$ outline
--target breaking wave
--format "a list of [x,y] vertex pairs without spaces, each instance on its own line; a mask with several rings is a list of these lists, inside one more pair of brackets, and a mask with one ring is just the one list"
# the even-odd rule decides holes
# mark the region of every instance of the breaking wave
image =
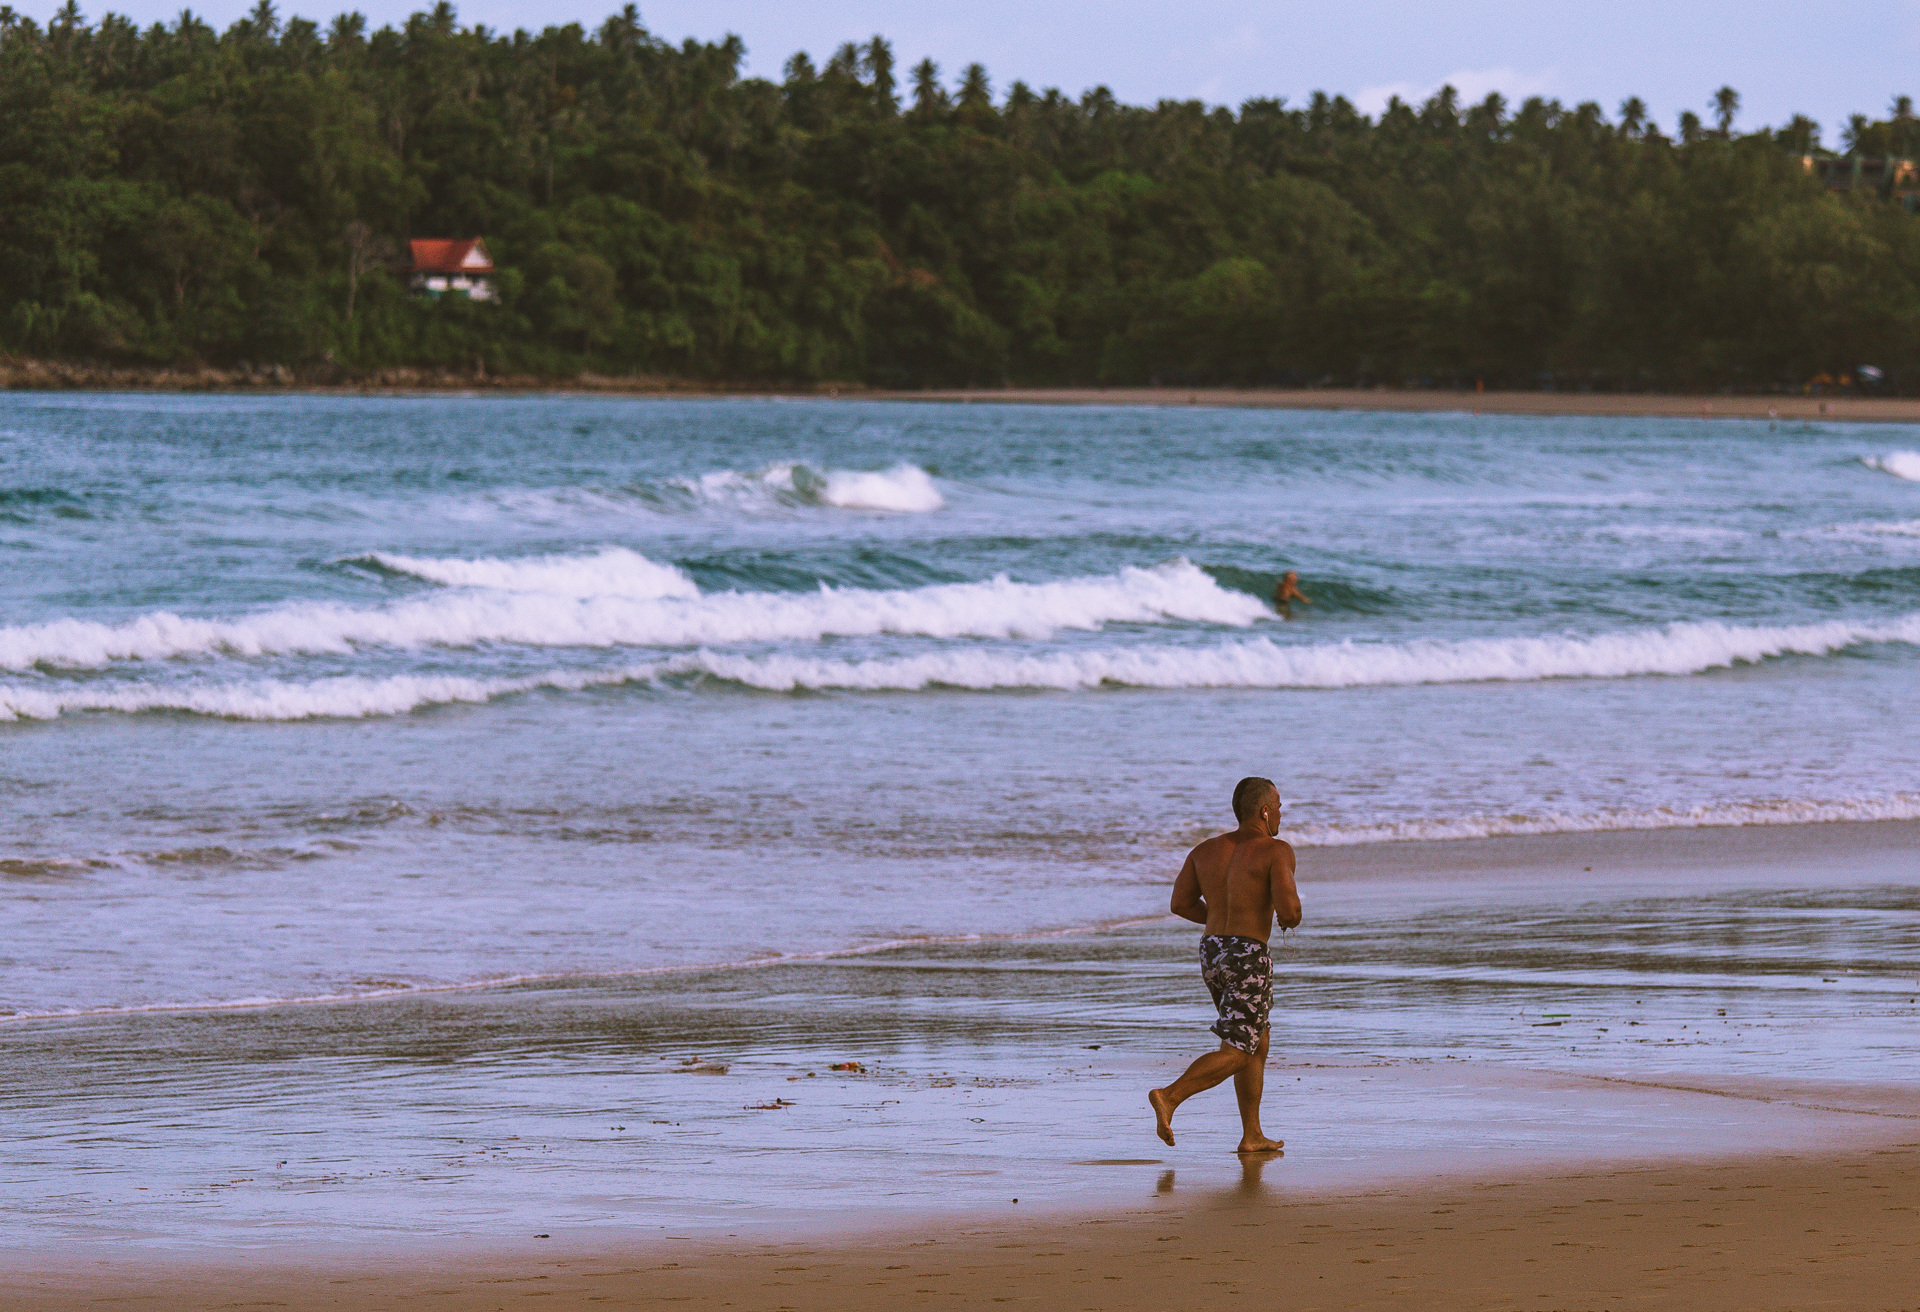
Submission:
[[[479,586],[432,593],[371,610],[324,604],[295,605],[236,619],[194,619],[160,611],[115,625],[70,619],[0,629],[0,668],[97,668],[119,661],[217,655],[346,654],[360,647],[468,647],[486,643],[549,647],[685,647],[880,635],[1043,639],[1062,629],[1096,630],[1109,623],[1183,621],[1245,626],[1272,614],[1260,600],[1225,589],[1185,559],[1148,569],[1126,568],[1117,574],[1032,584],[1006,578],[903,590],[836,589],[823,585],[814,593],[689,593],[661,566],[629,552],[581,558],[547,557],[518,562],[379,558],[386,567],[449,579],[546,580],[560,591],[518,591]],[[612,578],[634,580],[631,586],[671,593],[582,595]]]
[[1204,647],[1146,646],[1106,652],[1023,654],[982,650],[935,652],[917,656],[856,661],[702,651],[610,669],[558,670],[517,678],[481,679],[452,676],[341,677],[318,680],[49,687],[0,684],[0,720],[49,719],[79,711],[173,711],[232,718],[266,720],[397,715],[435,704],[475,703],[534,690],[574,691],[632,683],[681,683],[709,678],[763,691],[1080,690],[1100,687],[1294,689],[1692,674],[1789,655],[1827,655],[1869,643],[1920,644],[1920,613],[1880,626],[1843,624],[1744,629],[1713,623],[1692,623],[1589,637],[1284,646],[1263,638]]
[[826,505],[844,509],[887,511],[899,513],[924,513],[942,509],[946,502],[927,470],[905,462],[883,471],[817,471],[801,462],[774,463],[750,474],[726,469],[691,479],[674,480],[674,485],[692,494],[699,502],[751,510],[806,504]]
[[1882,457],[1862,457],[1862,463],[1868,467],[1907,481],[1920,482],[1920,451],[1894,451]]
[[677,659],[675,672],[697,671],[764,690],[912,690],[937,686],[980,690],[1025,688],[1069,690],[1099,687],[1324,689],[1374,685],[1398,685],[1691,674],[1788,655],[1825,655],[1869,643],[1920,643],[1919,612],[1885,625],[1848,624],[1742,628],[1707,621],[1593,636],[1288,646],[1262,638],[1204,648],[1156,646],[1117,650],[1023,655],[985,651],[948,651],[901,658],[848,661],[789,656],[739,656],[705,652]]
[[829,473],[820,494],[823,501],[839,507],[905,512],[928,512],[942,508],[946,502],[925,470],[904,464],[887,471],[875,473],[840,471]]
[[443,585],[573,597],[614,596],[646,599],[699,596],[697,585],[677,567],[657,563],[630,549],[611,547],[590,555],[551,555],[518,560],[500,559],[419,558],[378,552],[351,559],[395,573]]
[[779,517],[812,510],[917,514],[944,509],[947,500],[929,470],[904,462],[883,470],[821,470],[800,461],[779,461],[751,470],[722,469],[698,475],[652,478],[619,485],[589,484],[494,489],[478,494],[467,494],[440,505],[439,514],[458,520],[491,519],[500,516],[546,524],[605,519],[711,517]]

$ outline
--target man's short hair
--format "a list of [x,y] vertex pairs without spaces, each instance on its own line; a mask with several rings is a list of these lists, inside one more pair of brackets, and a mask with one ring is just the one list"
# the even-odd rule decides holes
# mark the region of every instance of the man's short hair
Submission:
[[1258,811],[1261,802],[1269,791],[1277,794],[1277,789],[1271,780],[1261,777],[1245,777],[1236,785],[1232,798],[1232,807],[1236,820],[1244,822]]

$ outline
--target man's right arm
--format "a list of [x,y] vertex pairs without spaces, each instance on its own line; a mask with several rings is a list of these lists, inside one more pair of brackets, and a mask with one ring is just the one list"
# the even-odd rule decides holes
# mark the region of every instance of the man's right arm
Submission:
[[1202,925],[1208,923],[1208,910],[1203,896],[1195,862],[1190,853],[1175,881],[1170,906],[1172,914]]

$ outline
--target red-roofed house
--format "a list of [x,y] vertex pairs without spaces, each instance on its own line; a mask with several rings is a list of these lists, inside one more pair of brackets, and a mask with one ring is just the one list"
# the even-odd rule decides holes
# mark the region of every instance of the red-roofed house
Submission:
[[410,241],[413,264],[412,286],[416,292],[434,296],[449,293],[466,296],[474,300],[490,300],[494,292],[487,277],[496,270],[480,238],[468,239],[417,239]]

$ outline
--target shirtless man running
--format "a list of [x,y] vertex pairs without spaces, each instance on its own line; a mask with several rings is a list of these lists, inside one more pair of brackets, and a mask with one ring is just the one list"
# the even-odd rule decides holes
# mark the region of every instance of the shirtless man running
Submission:
[[1277,838],[1282,813],[1276,787],[1266,778],[1249,777],[1237,784],[1232,803],[1239,828],[1201,843],[1188,856],[1173,886],[1171,912],[1207,927],[1200,944],[1202,973],[1220,1017],[1210,1029],[1222,1039],[1220,1048],[1195,1060],[1172,1085],[1148,1091],[1161,1140],[1174,1144],[1171,1120],[1178,1106],[1192,1096],[1232,1077],[1243,1127],[1239,1153],[1277,1152],[1284,1142],[1267,1138],[1259,1124],[1272,999],[1272,966],[1268,942],[1276,917],[1283,930],[1299,925],[1302,912],[1295,884],[1295,858],[1291,845]]

